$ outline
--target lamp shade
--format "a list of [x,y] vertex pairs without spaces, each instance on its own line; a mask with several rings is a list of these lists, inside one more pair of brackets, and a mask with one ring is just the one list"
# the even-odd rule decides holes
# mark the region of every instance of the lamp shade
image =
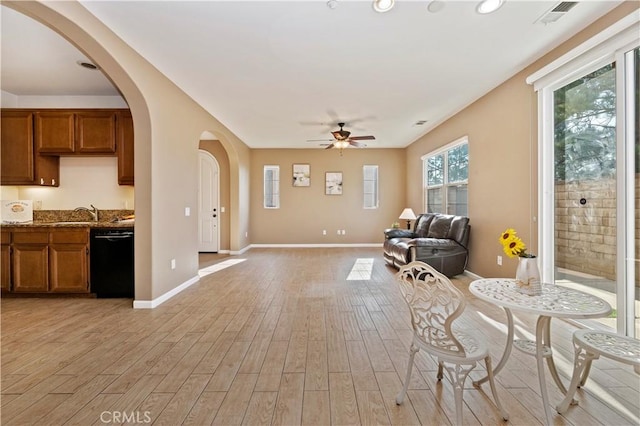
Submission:
[[416,219],[416,215],[415,214],[411,208],[405,208],[399,217],[399,219],[409,220],[413,220]]

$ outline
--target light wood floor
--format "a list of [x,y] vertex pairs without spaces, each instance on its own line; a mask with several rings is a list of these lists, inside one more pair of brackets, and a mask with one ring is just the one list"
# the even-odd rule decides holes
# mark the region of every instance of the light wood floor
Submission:
[[[154,310],[132,310],[130,300],[88,299],[2,299],[1,425],[97,425],[117,423],[167,425],[349,424],[444,425],[455,423],[452,389],[448,381],[436,382],[436,362],[420,352],[407,397],[402,407],[395,404],[395,396],[402,386],[412,334],[408,313],[393,279],[394,270],[383,264],[380,249],[336,248],[328,249],[254,249],[243,255],[218,260],[247,260],[206,276],[198,283]],[[580,404],[553,418],[556,425],[623,425],[640,423],[639,376],[625,366],[605,359],[596,361],[587,385],[576,394]],[[533,358],[514,350],[506,367],[497,377],[498,392],[513,425],[539,425],[544,417]],[[495,361],[500,356],[505,340],[504,314],[501,309],[476,299],[465,290],[470,280],[461,276],[454,282],[468,295],[469,305],[462,322],[489,343]],[[464,395],[464,424],[504,425],[493,405],[487,384],[476,390],[468,379]],[[556,361],[563,376],[568,378],[572,357],[570,337],[576,327],[554,319],[553,328]],[[357,258],[374,259],[370,279],[364,271],[356,280],[346,280]],[[517,315],[517,334],[531,336],[535,317]],[[549,376],[548,387],[553,405],[561,396]],[[470,375],[476,379],[484,373],[481,365]]]

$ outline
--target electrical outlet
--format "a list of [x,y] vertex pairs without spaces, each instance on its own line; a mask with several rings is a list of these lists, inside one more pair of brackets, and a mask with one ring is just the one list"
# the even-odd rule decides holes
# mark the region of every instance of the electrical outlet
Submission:
[[327,235],[327,231],[325,230],[323,230],[322,233],[322,235]]
[[502,256],[498,255],[497,258],[497,265],[502,266]]
[[186,217],[190,216],[190,207],[185,207],[185,215]]
[[170,265],[172,270],[175,269],[176,269],[176,259],[171,259]]

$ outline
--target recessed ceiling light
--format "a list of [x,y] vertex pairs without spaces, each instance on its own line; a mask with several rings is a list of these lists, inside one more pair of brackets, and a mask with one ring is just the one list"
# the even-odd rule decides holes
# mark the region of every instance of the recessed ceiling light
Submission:
[[381,13],[386,12],[392,9],[395,3],[395,0],[374,0],[373,3],[373,7],[376,12],[380,12]]
[[502,6],[505,0],[482,0],[478,5],[476,9],[477,13],[482,14],[486,14],[494,12]]
[[337,6],[337,0],[330,0],[328,1],[327,2],[327,7],[331,9],[335,9]]
[[437,0],[433,0],[431,1],[430,1],[427,7],[427,10],[432,13],[436,13],[439,12],[443,9],[445,5],[443,1]]
[[87,61],[86,61],[81,60],[77,61],[77,64],[82,67],[91,70],[99,70],[99,67],[96,65],[92,63]]

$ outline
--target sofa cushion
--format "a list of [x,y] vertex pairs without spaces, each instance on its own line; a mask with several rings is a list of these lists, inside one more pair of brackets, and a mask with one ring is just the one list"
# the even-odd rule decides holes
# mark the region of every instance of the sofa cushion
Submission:
[[414,232],[410,230],[394,228],[390,228],[392,229],[387,229],[384,231],[385,237],[386,239],[401,238],[415,238],[416,236]]
[[465,251],[465,248],[453,240],[446,238],[443,239],[432,238],[428,239],[416,239],[410,240],[406,243],[409,248],[414,247],[418,249],[423,253],[430,253],[435,254],[439,253],[443,254],[445,253]]
[[454,216],[448,215],[438,215],[433,218],[430,225],[427,236],[429,238],[448,238],[448,235],[452,220],[453,220]]
[[468,228],[469,218],[460,216],[454,216],[451,222],[447,237],[453,240],[466,247],[468,242]]
[[414,231],[416,237],[427,237],[428,232],[431,223],[435,215],[436,214],[430,213],[426,213],[418,216],[418,218],[415,224]]
[[384,250],[389,256],[402,264],[408,263],[410,259],[410,250],[407,243],[412,240],[409,238],[393,238],[386,240],[383,244]]

